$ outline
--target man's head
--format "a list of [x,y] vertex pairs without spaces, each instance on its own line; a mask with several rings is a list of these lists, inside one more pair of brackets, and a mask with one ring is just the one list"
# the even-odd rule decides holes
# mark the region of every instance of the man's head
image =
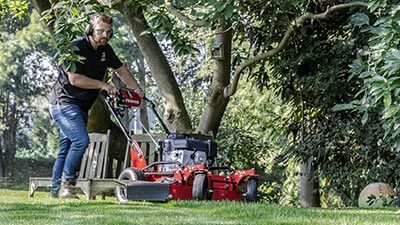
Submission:
[[86,31],[87,35],[88,35],[92,36],[93,41],[96,42],[97,45],[102,46],[106,45],[111,37],[113,32],[112,29],[112,25],[113,21],[112,17],[109,16],[105,14],[97,14],[92,17],[89,25]]

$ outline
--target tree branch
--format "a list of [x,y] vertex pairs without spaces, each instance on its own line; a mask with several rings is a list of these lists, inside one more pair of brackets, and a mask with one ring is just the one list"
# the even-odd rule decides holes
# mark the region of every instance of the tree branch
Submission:
[[[47,10],[51,8],[51,2],[47,0],[34,0],[32,1],[34,5],[34,6],[38,12],[41,17],[42,17],[42,13]],[[46,25],[50,34],[53,36],[54,32],[54,23],[52,22],[44,21],[44,22]]]
[[172,0],[164,0],[166,8],[170,14],[171,12],[171,14],[176,17],[183,22],[187,24],[192,25],[198,27],[203,27],[207,25],[207,24],[205,21],[201,20],[194,20],[190,18],[183,14],[172,5]]
[[237,89],[238,83],[240,76],[244,69],[252,65],[275,55],[281,51],[285,47],[289,41],[289,39],[296,30],[297,29],[303,26],[303,23],[308,20],[318,20],[327,18],[330,13],[344,9],[352,7],[367,7],[369,3],[363,2],[353,2],[351,3],[346,3],[333,6],[327,8],[325,12],[317,14],[307,13],[295,19],[290,25],[287,29],[284,36],[280,42],[277,47],[270,50],[265,53],[258,55],[253,58],[246,61],[239,66],[235,71],[233,77],[232,83],[224,89],[224,96],[227,97],[234,95]]

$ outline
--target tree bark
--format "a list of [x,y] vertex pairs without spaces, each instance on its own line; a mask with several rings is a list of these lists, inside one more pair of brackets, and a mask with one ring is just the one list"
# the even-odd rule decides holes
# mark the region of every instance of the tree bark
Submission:
[[211,132],[216,136],[225,111],[227,105],[229,101],[229,96],[224,96],[224,88],[228,86],[230,82],[231,60],[232,37],[232,33],[231,29],[226,30],[225,28],[230,26],[222,26],[215,36],[215,40],[221,43],[224,50],[224,58],[220,60],[215,60],[214,69],[214,73],[209,91],[208,91],[206,99],[206,107],[204,112],[201,117],[198,127],[196,128],[196,132],[204,134]]
[[312,163],[312,159],[311,159],[307,161],[309,162],[302,163],[300,166],[300,191],[299,202],[302,207],[319,207],[321,206],[320,197],[319,186],[319,182],[314,179],[315,166]]
[[[145,64],[143,56],[139,50],[138,55],[138,57],[136,61],[136,62],[138,69],[138,82],[140,87],[145,91],[147,85],[146,82],[145,77],[146,73],[145,68]],[[140,107],[139,113],[140,115],[140,121],[143,127],[142,128],[142,133],[144,133],[149,130],[149,126],[148,113],[147,106],[146,104],[142,104]]]
[[[320,207],[320,201],[319,182],[318,178],[314,179],[316,173],[315,166],[312,162],[313,162],[313,157],[310,157],[307,162],[303,162],[300,166],[300,187],[299,202],[301,206],[306,207]],[[305,145],[304,141],[305,125],[305,108],[303,98],[303,92],[302,87],[299,91],[300,95],[301,109],[301,134],[300,132],[301,138],[301,145]]]
[[[47,0],[35,0],[31,1],[34,3],[35,8],[36,8],[40,15],[42,15],[43,12],[51,8],[51,2]],[[53,35],[54,33],[54,28],[53,23],[48,23],[45,21],[50,34]]]
[[149,31],[149,26],[145,18],[141,7],[139,7],[135,13],[128,3],[123,4],[118,6],[119,9],[128,21],[129,24],[138,43],[140,49],[148,65],[153,77],[162,96],[166,103],[164,117],[166,120],[168,128],[173,132],[186,133],[192,133],[192,128],[188,114],[183,101],[182,95],[172,71],[156,39]]
[[5,153],[5,159],[3,163],[4,168],[4,172],[3,172],[5,176],[13,176],[14,172],[13,165],[15,165],[16,145],[16,133],[17,125],[16,121],[12,121],[10,122],[12,123],[8,124],[8,128],[4,131],[4,135]]
[[[5,176],[5,165],[4,161],[6,160],[5,156],[4,143],[4,135],[0,136],[0,176],[3,177]],[[1,124],[5,124],[6,120],[5,112],[6,108],[5,105],[7,104],[0,104],[2,114],[1,112],[0,114]],[[5,102],[5,93],[0,93],[0,102]]]
[[2,162],[0,163],[2,172],[1,172],[0,176],[13,176],[13,165],[15,165],[16,143],[16,138],[18,122],[18,114],[16,104],[10,101],[10,97],[8,94],[5,104],[7,108],[5,112],[5,123],[6,127],[3,133],[4,152],[1,154],[1,158]]

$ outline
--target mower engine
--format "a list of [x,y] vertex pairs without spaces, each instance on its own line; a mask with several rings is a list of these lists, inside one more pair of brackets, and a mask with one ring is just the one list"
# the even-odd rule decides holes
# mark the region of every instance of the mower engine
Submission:
[[[215,142],[211,140],[202,141],[195,139],[189,135],[181,134],[169,134],[165,140],[161,144],[161,150],[162,161],[174,161],[179,162],[180,166],[195,165],[202,164],[211,166],[215,159],[217,155],[217,146]],[[176,164],[168,164],[164,165],[160,165],[160,171],[165,172],[171,172],[176,170],[180,167]]]

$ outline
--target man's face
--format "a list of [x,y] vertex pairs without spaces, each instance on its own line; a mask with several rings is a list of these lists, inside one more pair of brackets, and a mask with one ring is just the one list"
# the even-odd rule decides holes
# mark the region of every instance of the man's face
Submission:
[[108,42],[112,33],[112,28],[111,24],[106,23],[101,21],[96,21],[96,22],[93,27],[94,27],[93,33],[92,36],[95,42],[102,46],[106,45]]

